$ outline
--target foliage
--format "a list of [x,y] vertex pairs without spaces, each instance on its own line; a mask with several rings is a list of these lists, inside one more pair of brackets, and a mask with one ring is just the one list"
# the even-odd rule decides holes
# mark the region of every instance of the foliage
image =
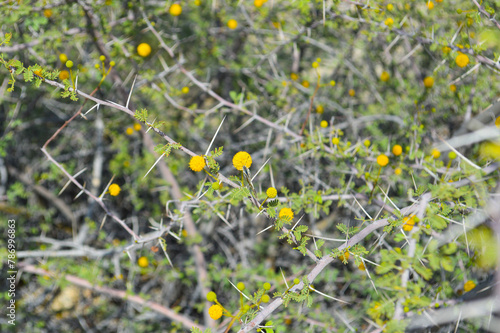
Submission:
[[[257,329],[262,332],[399,331],[424,329],[443,307],[465,307],[468,300],[491,287],[498,257],[498,178],[500,110],[498,96],[500,25],[494,17],[499,5],[495,2],[445,1],[232,1],[124,2],[108,0],[67,2],[7,1],[0,8],[0,88],[2,136],[0,143],[0,217],[16,220],[17,266],[24,266],[17,297],[17,331],[115,330],[124,325],[135,331],[207,332]],[[492,309],[484,307],[475,318],[450,318],[437,324],[440,330],[481,330]],[[224,307],[222,324],[208,328],[207,312],[212,303]],[[75,285],[80,289],[66,309],[55,306],[58,295],[67,295]],[[253,165],[234,168],[233,156],[240,151],[251,155]],[[189,169],[190,156],[200,156],[197,172]],[[111,183],[121,186],[119,196],[110,196],[108,188]],[[8,255],[6,238],[2,238],[0,254]],[[277,197],[265,194],[268,187],[279,189]],[[214,300],[204,299],[209,290],[218,294]],[[136,50],[141,43],[149,52]],[[103,301],[107,294],[117,301]]]

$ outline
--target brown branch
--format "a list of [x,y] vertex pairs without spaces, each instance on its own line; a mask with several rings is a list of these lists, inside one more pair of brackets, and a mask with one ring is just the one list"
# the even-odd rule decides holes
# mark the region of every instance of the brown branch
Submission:
[[[70,274],[64,276],[65,280],[77,286],[89,289],[93,291],[108,295],[112,297],[117,298],[143,306],[148,307],[152,310],[165,316],[175,322],[181,323],[186,329],[191,329],[193,326],[205,331],[205,327],[177,313],[177,312],[158,303],[146,300],[139,296],[135,295],[131,295],[126,291],[119,290],[106,287],[100,287],[86,280]],[[20,270],[22,271],[45,276],[49,276],[53,278],[59,278],[56,274],[50,272],[44,269],[36,267],[32,265],[26,265],[20,264]]]
[[[345,243],[338,247],[336,249],[341,250],[359,243],[374,231],[388,225],[388,219],[382,219],[376,221],[369,225],[351,238]],[[251,322],[247,324],[238,331],[240,333],[249,332],[256,328],[265,318],[274,312],[283,302],[283,298],[279,297],[258,313],[256,317]],[[307,276],[309,283],[312,283],[315,279],[329,264],[336,259],[330,256],[326,256],[318,261],[316,265]],[[419,205],[413,205],[401,209],[400,214],[407,215],[419,210]],[[305,287],[302,281],[300,283],[292,287],[288,292],[295,292],[300,290]],[[422,196],[422,202],[427,202],[431,196],[429,193]]]

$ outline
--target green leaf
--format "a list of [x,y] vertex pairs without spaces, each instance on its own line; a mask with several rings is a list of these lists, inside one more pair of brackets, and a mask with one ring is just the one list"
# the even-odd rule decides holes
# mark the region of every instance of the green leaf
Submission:
[[422,276],[425,280],[429,280],[432,276],[432,270],[429,269],[423,266],[420,262],[416,262],[413,266],[413,267],[418,274]]
[[454,264],[453,260],[449,257],[447,256],[445,256],[441,258],[441,265],[445,271],[452,272],[454,269]]

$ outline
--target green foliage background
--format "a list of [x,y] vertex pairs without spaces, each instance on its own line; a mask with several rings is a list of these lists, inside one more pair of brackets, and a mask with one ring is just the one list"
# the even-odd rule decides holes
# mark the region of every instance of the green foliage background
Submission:
[[[2,327],[26,332],[69,331],[188,331],[189,327],[171,316],[102,290],[76,287],[66,276],[80,277],[95,286],[118,290],[159,304],[213,332],[224,331],[231,319],[211,321],[204,292],[212,289],[225,309],[239,316],[230,329],[237,332],[257,315],[263,293],[284,303],[263,322],[266,332],[399,331],[414,329],[421,318],[440,309],[463,305],[478,295],[478,287],[464,294],[464,283],[492,285],[498,258],[498,219],[492,203],[498,196],[498,130],[494,123],[500,112],[487,108],[498,99],[499,24],[494,20],[499,1],[413,1],[266,1],[259,7],[251,1],[179,1],[183,12],[178,16],[169,15],[170,1],[4,1],[0,9],[0,71],[1,167],[9,176],[1,176],[0,217],[16,220],[17,267],[32,267],[18,278],[16,328],[2,321]],[[462,140],[449,156],[451,139],[473,130],[467,125],[486,111],[492,113],[481,124],[497,134],[488,138],[494,153],[485,155],[477,134]],[[441,322],[439,329],[459,328],[466,332],[488,327],[489,312],[479,317]],[[251,154],[250,180],[232,166],[232,157],[241,150]],[[191,155],[207,155],[209,174],[188,169]],[[330,256],[337,258],[311,282],[306,277],[321,259]],[[243,311],[239,293],[230,283],[244,282],[251,309]],[[60,80],[60,72],[68,70],[60,58],[61,53],[74,63],[70,79]],[[148,43],[153,51],[146,58],[136,54],[139,43]],[[291,222],[277,216],[281,208],[290,207],[295,214]],[[278,190],[278,198],[261,205],[271,185]],[[471,61],[462,69],[454,61],[462,51]],[[110,182],[122,187],[116,198],[105,192]],[[94,198],[70,182],[66,174],[72,174]],[[416,215],[414,228],[403,230],[409,213]],[[112,216],[121,219],[141,240],[134,239]],[[380,153],[389,156],[389,164],[381,168],[376,162]],[[363,229],[387,219],[367,235],[356,237]],[[67,125],[45,148],[53,162],[40,149],[68,121]],[[337,248],[353,237],[357,244],[347,243],[349,255]],[[402,145],[403,153],[397,157],[391,152],[394,145]],[[229,18],[239,21],[236,30],[227,28]],[[146,257],[150,265],[139,268],[137,258]],[[433,77],[433,87],[424,87],[424,78]],[[7,255],[6,238],[2,238],[2,258]],[[264,281],[272,284],[271,291],[263,290]],[[224,185],[214,190],[214,177]],[[69,121],[81,107],[83,115]],[[387,82],[380,79],[383,72],[390,74]],[[202,253],[204,268],[195,254]],[[73,300],[60,307],[60,299]],[[292,288],[295,277],[302,283]]]

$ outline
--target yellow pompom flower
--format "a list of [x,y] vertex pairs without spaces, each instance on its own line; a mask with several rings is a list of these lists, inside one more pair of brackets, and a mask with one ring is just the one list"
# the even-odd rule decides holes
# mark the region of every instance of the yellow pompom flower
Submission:
[[59,75],[59,79],[62,81],[69,78],[69,72],[65,70],[64,70],[60,72]]
[[328,122],[326,120],[322,120],[320,123],[320,125],[322,128],[326,128],[328,126]]
[[236,153],[233,158],[233,165],[236,169],[241,171],[243,168],[243,166],[250,168],[252,161],[251,155],[244,151],[239,151],[241,152]]
[[145,57],[149,56],[151,52],[151,48],[149,44],[145,43],[142,43],[137,46],[137,52],[141,57]]
[[371,144],[370,140],[366,139],[363,143],[365,147],[369,147]]
[[469,280],[464,284],[464,291],[467,292],[468,292],[476,287],[476,285],[473,281]]
[[144,256],[143,256],[138,259],[138,262],[137,262],[140,267],[144,268],[148,267],[149,263],[148,258]]
[[289,208],[282,208],[279,213],[279,218],[281,219],[292,220],[294,216],[294,215],[293,211]]
[[432,77],[426,77],[423,82],[424,82],[424,86],[427,88],[432,88],[432,87],[434,83],[434,78]]
[[481,144],[479,151],[481,157],[484,158],[492,160],[496,160],[500,161],[500,144],[495,142],[489,142],[489,141]]
[[65,64],[68,59],[66,54],[63,53],[59,55],[59,60],[60,58],[61,63]]
[[203,170],[206,164],[205,159],[202,157],[204,156],[193,156],[190,161],[189,164],[190,169],[196,172],[199,172]]
[[52,10],[50,9],[46,9],[43,11],[43,15],[47,18],[50,18],[53,14]]
[[350,255],[351,254],[347,251],[345,251],[344,254],[343,254],[338,257],[340,261],[347,261],[349,259]]
[[182,88],[181,91],[183,94],[188,94],[189,92],[189,87],[186,86]]
[[110,195],[112,196],[116,196],[120,193],[121,189],[119,185],[114,183],[110,185],[108,189]]
[[258,8],[262,7],[264,3],[264,0],[255,0],[254,2],[254,6]]
[[348,94],[352,97],[356,96],[355,95],[355,90],[354,89],[350,89],[348,92]]
[[412,230],[415,224],[414,215],[409,216],[405,217],[404,216],[403,220],[405,223],[403,226],[403,230],[408,232]]
[[435,148],[431,151],[431,155],[434,159],[438,159],[439,158],[441,154],[440,151]]
[[318,105],[316,108],[316,113],[321,114],[324,112],[324,107],[322,105]]
[[431,10],[434,8],[434,3],[432,1],[428,1],[427,4],[428,9]]
[[385,25],[389,27],[390,27],[394,24],[394,20],[391,18],[387,18],[384,22]]
[[467,66],[469,62],[469,57],[465,54],[461,53],[456,57],[455,61],[457,65],[458,66],[462,68]]
[[333,139],[332,137],[332,144],[334,145],[338,145],[340,141],[338,137],[334,137]]
[[454,84],[451,84],[449,87],[452,92],[456,92],[457,88],[458,87]]
[[173,3],[169,9],[170,16],[171,15],[173,16],[177,16],[181,15],[182,11],[182,7],[179,4],[175,3],[174,4]]
[[398,156],[402,154],[402,147],[399,145],[394,145],[392,149],[392,153],[396,156]]
[[233,30],[237,28],[238,24],[238,22],[234,19],[230,19],[227,23],[228,28]]
[[209,309],[209,315],[213,320],[217,320],[222,317],[223,309],[221,305],[215,304],[216,305],[212,305]]
[[380,77],[381,81],[385,82],[389,81],[390,77],[390,74],[388,72],[384,71],[382,72]]
[[396,168],[394,171],[395,174],[399,176],[402,172],[402,169],[400,168]]
[[332,87],[336,85],[336,84],[335,80],[331,80],[330,83],[330,84]]
[[277,190],[273,187],[269,187],[266,192],[267,197],[273,199],[271,198],[275,198],[277,195]]
[[310,85],[309,81],[305,80],[302,82],[302,86],[306,87],[304,88],[309,88],[310,86]]
[[377,157],[377,164],[378,164],[382,167],[386,166],[389,162],[389,158],[384,154],[382,154]]
[[134,131],[132,127],[128,127],[126,130],[126,134],[128,135],[132,135]]
[[135,123],[133,127],[135,131],[140,131],[142,126],[141,125],[140,123]]
[[295,81],[298,79],[298,75],[295,73],[291,73],[290,76],[291,79]]
[[388,11],[392,11],[394,8],[393,4],[388,4],[386,7]]

